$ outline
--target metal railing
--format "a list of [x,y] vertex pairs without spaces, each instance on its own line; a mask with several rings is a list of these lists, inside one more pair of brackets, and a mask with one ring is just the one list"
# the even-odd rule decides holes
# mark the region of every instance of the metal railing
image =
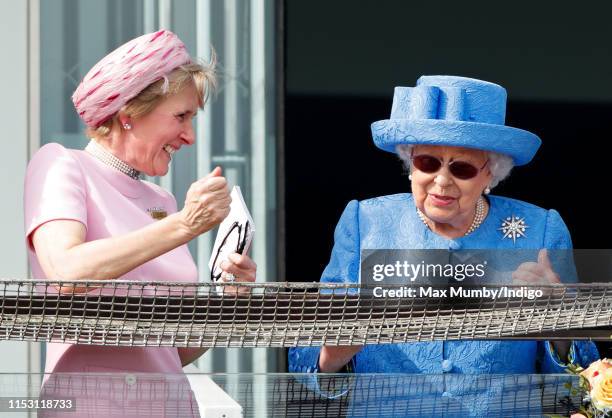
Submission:
[[[543,295],[531,299],[524,295],[519,297],[376,297],[380,290],[353,284],[291,283],[243,283],[239,288],[231,284],[107,281],[58,281],[0,280],[0,340],[42,341],[102,345],[202,347],[280,347],[395,343],[419,341],[485,339],[543,339],[552,337],[566,339],[609,339],[612,332],[612,284],[580,284],[540,286]],[[506,295],[526,286],[487,285],[488,290],[506,288]],[[402,291],[399,286],[377,286],[384,289]],[[463,286],[463,288],[477,291],[484,286]]]
[[[71,400],[71,410],[38,409],[39,416],[50,416],[159,417],[186,417],[207,416],[211,413],[233,417],[231,410],[218,402],[202,402],[197,398],[206,397],[213,384],[232,396],[233,402],[241,406],[243,417],[261,417],[257,407],[258,398],[263,398],[267,409],[265,417],[380,417],[438,417],[443,416],[540,417],[545,414],[568,416],[577,410],[585,394],[580,388],[578,376],[569,375],[472,375],[456,374],[434,375],[388,374],[318,374],[315,388],[313,375],[289,374],[186,374],[118,373],[55,373],[50,375],[32,374],[0,374],[4,405],[0,401],[0,412],[11,412],[6,405],[8,399],[26,398],[30,399]],[[207,382],[207,389],[192,384],[194,380]]]

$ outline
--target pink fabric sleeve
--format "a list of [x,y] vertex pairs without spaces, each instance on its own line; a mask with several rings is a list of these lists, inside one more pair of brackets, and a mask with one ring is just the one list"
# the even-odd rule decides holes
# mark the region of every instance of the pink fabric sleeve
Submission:
[[79,164],[69,151],[59,144],[52,143],[44,146],[35,154],[28,166],[25,179],[24,202],[26,236],[29,248],[33,250],[32,241],[32,234],[38,227],[47,222],[60,219],[75,220],[80,222],[87,226],[87,197],[85,181]]

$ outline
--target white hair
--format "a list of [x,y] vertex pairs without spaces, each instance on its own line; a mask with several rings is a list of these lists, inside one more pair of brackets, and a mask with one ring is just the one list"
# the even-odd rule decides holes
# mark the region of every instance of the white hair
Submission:
[[[489,151],[488,150],[487,155],[489,163],[488,165],[492,175],[492,179],[489,188],[492,189],[507,177],[508,177],[514,165],[513,159],[507,155]],[[411,144],[401,144],[396,146],[396,151],[400,158],[403,162],[406,169],[410,171],[412,148],[415,146]]]

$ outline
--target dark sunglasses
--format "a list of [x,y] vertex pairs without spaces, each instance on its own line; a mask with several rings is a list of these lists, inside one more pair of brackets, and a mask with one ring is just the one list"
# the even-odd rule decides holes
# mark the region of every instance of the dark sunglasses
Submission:
[[[469,163],[461,161],[451,161],[448,165],[449,171],[453,177],[463,180],[467,180],[475,177],[485,168],[488,163],[488,159],[481,168],[479,168]],[[441,159],[430,155],[423,154],[421,155],[411,156],[411,160],[414,167],[420,171],[429,174],[433,174],[440,170],[440,169],[444,163]]]
[[213,268],[211,272],[211,281],[218,281],[221,277],[223,271],[220,267],[220,262],[224,260],[229,254],[234,253],[242,254],[244,252],[248,235],[250,232],[250,226],[248,220],[243,227],[243,225],[236,221],[231,226],[222,241],[216,253],[212,264]]

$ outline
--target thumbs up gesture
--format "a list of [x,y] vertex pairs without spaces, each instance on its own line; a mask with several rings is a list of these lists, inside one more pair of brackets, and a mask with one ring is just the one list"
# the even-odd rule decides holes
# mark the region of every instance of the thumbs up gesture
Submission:
[[179,213],[181,217],[181,223],[189,234],[190,238],[194,238],[203,233],[208,231],[216,226],[229,214],[231,199],[226,180],[222,175],[222,171],[220,167],[216,167],[213,171],[204,177],[192,183],[186,195],[185,206]]
[[554,271],[546,249],[541,249],[538,254],[537,262],[526,262],[521,264],[512,274],[512,283],[519,285],[545,285],[562,283],[557,273]]

